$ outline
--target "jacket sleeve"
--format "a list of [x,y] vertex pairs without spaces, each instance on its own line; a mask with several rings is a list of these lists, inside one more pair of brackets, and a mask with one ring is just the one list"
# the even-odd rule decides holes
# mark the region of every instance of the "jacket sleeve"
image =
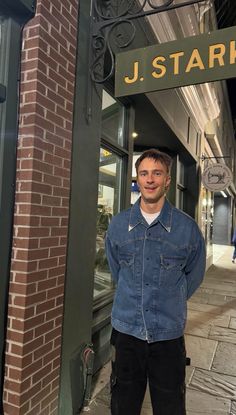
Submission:
[[196,224],[195,233],[195,238],[194,238],[196,242],[195,246],[192,251],[186,265],[185,270],[187,282],[187,299],[189,299],[200,285],[203,279],[205,273],[206,261],[206,253],[205,242],[203,237],[197,225]]
[[112,241],[107,232],[106,236],[105,243],[106,254],[109,266],[112,276],[112,277],[117,284],[118,281],[119,267],[118,256],[118,252],[117,245]]

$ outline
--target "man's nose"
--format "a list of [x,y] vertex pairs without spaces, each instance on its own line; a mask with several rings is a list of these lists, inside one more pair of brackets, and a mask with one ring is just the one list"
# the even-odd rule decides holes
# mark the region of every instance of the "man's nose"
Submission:
[[151,174],[150,173],[147,177],[147,182],[150,183],[148,182],[153,182],[153,175]]

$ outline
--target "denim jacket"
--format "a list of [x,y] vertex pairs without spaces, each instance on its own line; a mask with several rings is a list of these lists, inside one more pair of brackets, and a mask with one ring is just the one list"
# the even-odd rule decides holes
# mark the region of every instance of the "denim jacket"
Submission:
[[182,336],[185,326],[187,310],[187,300],[199,286],[203,278],[205,270],[205,242],[196,222],[186,214],[173,206],[166,200],[160,214],[149,226],[140,212],[139,200],[130,208],[120,213],[113,218],[109,226],[106,237],[106,252],[111,272],[116,284],[116,289],[112,312],[112,326],[119,331],[150,342],[172,339]]

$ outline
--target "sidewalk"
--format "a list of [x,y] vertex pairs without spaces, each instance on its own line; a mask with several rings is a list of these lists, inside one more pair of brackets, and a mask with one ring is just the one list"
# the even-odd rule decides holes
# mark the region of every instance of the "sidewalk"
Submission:
[[[186,381],[187,389],[187,415],[236,415],[236,264],[231,263],[232,247],[214,245],[214,263],[207,272],[203,283],[188,303],[188,320],[185,333],[187,356],[191,358],[191,366],[187,367]],[[90,407],[86,409],[90,415],[110,415],[109,406],[109,366],[103,369],[98,380],[98,386],[107,385],[92,399]],[[152,415],[150,399],[147,391],[141,415]]]

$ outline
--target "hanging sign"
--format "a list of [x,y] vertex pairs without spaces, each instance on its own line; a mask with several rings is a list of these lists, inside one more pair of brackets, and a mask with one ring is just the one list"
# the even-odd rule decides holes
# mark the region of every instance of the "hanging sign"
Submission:
[[204,34],[187,38],[120,53],[116,55],[115,84],[115,96],[122,96],[148,92],[202,83],[236,77],[236,26],[215,31],[209,34]]
[[206,188],[211,191],[215,192],[224,190],[231,184],[232,180],[232,173],[230,169],[224,164],[218,164],[218,163],[210,166],[205,169],[203,173],[202,180],[203,183]]

